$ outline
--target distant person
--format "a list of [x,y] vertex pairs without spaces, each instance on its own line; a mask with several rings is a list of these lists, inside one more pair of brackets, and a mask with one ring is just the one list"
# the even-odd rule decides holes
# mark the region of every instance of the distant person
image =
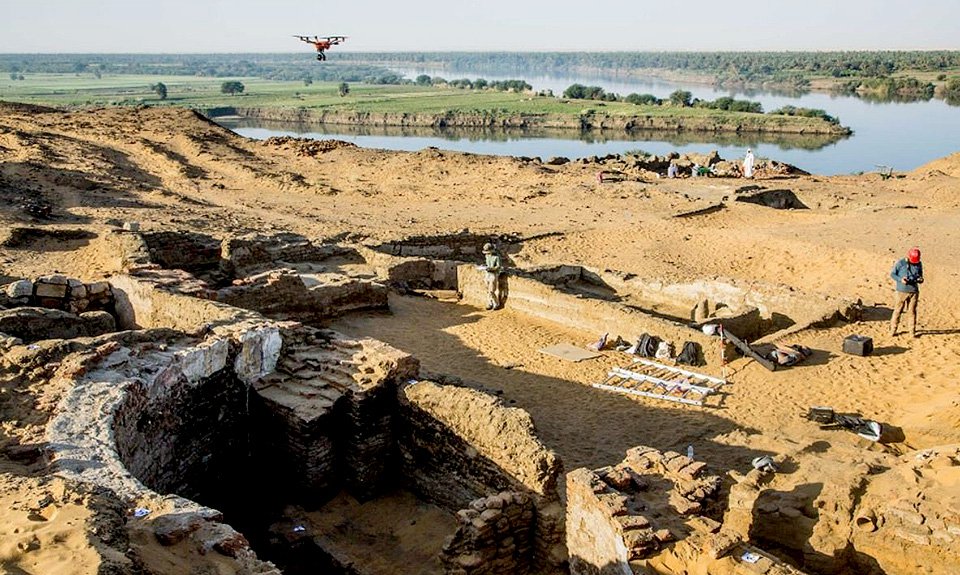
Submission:
[[696,177],[700,175],[700,168],[699,164],[695,163],[694,163],[691,169],[691,175],[692,177]]
[[754,174],[754,170],[755,158],[753,153],[751,149],[748,149],[745,155],[743,162],[743,177],[748,178],[752,178]]
[[668,167],[667,173],[667,177],[672,179],[678,177],[678,167],[675,161],[671,161]]
[[890,275],[896,285],[896,299],[891,320],[890,329],[891,336],[896,336],[901,313],[907,311],[910,319],[910,332],[912,337],[918,337],[916,329],[917,323],[917,307],[919,296],[919,284],[924,283],[920,249],[913,247],[907,252],[907,257],[899,260],[895,263]]
[[482,249],[485,259],[485,265],[482,267],[485,272],[485,278],[488,295],[488,299],[487,310],[494,310],[502,307],[502,292],[501,285],[503,269],[501,257],[492,243],[485,243]]

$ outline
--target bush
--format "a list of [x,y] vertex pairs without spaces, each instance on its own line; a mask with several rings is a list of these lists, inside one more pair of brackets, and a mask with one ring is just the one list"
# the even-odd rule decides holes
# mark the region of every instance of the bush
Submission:
[[[597,86],[586,86],[576,83],[568,87],[563,93],[563,98],[574,99],[601,100],[606,100],[607,96],[602,88]],[[615,94],[613,99],[616,99]]]
[[776,110],[769,112],[773,115],[799,116],[804,117],[821,118],[833,124],[840,124],[839,119],[829,115],[824,110],[798,107],[788,105]]
[[166,100],[168,93],[167,88],[164,83],[160,82],[151,86],[151,88],[157,95],[161,100]]
[[340,97],[344,97],[349,94],[350,90],[349,84],[345,82],[341,82],[338,87],[338,93]]
[[669,99],[671,104],[686,107],[692,106],[692,96],[691,92],[683,90],[677,90],[670,94]]
[[625,101],[632,104],[639,105],[662,105],[662,100],[651,94],[640,94],[632,93],[626,96]]
[[951,105],[960,105],[960,78],[952,78],[947,84],[944,91],[944,96],[947,103]]
[[244,91],[245,87],[241,82],[237,81],[226,81],[221,84],[221,93],[233,95],[239,94]]

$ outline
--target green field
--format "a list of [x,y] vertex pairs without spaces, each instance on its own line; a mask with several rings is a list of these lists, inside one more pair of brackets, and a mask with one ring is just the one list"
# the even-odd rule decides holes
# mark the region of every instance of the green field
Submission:
[[[251,109],[290,108],[305,109],[312,113],[351,112],[378,114],[415,114],[426,115],[487,114],[527,116],[549,116],[574,121],[585,115],[596,114],[614,118],[641,116],[696,121],[709,121],[732,125],[742,121],[769,126],[773,132],[786,121],[785,117],[691,107],[636,105],[624,102],[604,102],[588,100],[573,100],[506,91],[461,89],[443,86],[349,84],[349,95],[339,96],[339,82],[318,82],[307,86],[301,81],[278,81],[247,77],[239,78],[105,74],[99,79],[87,74],[29,74],[22,80],[0,79],[0,100],[69,107],[128,105],[176,106],[202,110],[229,108]],[[246,89],[241,95],[221,94],[221,83],[231,80],[241,81]],[[167,86],[167,99],[161,100],[151,87],[160,81]],[[824,125],[819,119],[791,119],[790,123],[809,122],[810,126]]]

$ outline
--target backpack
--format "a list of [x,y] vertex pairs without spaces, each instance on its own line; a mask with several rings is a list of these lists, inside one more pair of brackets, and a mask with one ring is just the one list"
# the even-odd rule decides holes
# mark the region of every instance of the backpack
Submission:
[[688,341],[683,344],[681,351],[676,358],[676,362],[679,364],[684,364],[694,366],[700,366],[705,365],[702,348],[699,343],[692,341]]
[[644,357],[655,357],[660,341],[658,337],[643,333],[640,339],[637,351],[637,355]]

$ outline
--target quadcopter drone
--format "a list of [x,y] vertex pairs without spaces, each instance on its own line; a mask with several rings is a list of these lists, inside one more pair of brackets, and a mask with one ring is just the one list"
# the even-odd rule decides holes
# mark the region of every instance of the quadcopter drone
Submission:
[[346,40],[347,36],[329,36],[325,37],[313,36],[293,35],[302,41],[313,45],[317,51],[317,60],[322,61],[327,60],[324,51]]

